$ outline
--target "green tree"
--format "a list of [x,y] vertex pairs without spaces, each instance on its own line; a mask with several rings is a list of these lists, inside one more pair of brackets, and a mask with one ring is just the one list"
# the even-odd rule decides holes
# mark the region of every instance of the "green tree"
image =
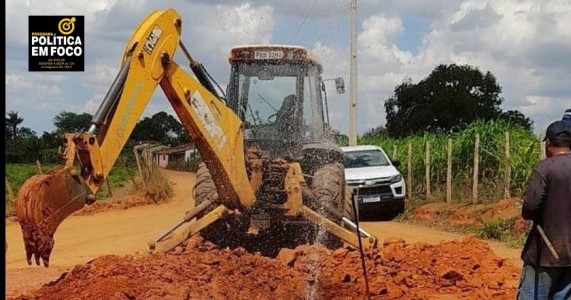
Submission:
[[160,112],[150,117],[146,117],[137,123],[131,135],[131,139],[136,142],[150,142],[150,141],[172,146],[189,142],[189,137],[181,123],[174,117],[164,112]]
[[377,126],[377,127],[369,129],[363,136],[365,138],[379,137],[387,135],[387,129],[383,126],[381,125]]
[[25,127],[18,128],[18,133],[17,138],[13,140],[10,144],[6,145],[5,152],[6,158],[6,162],[15,163],[26,163],[33,162],[37,159],[42,148],[40,141],[35,132],[29,128]]
[[93,116],[87,113],[78,114],[71,112],[64,111],[59,114],[55,116],[53,121],[59,133],[63,133],[84,132],[88,130],[91,124]]
[[385,108],[387,116],[387,129],[390,136],[401,137],[421,132],[437,132],[458,130],[477,120],[488,120],[497,118],[501,111],[499,107],[504,100],[500,96],[502,89],[496,80],[495,76],[489,72],[483,73],[478,69],[472,66],[451,64],[437,66],[428,77],[416,84],[411,83],[410,79],[395,87],[393,96],[385,101]]
[[503,112],[499,115],[499,119],[501,119],[506,121],[510,123],[521,127],[529,131],[532,131],[533,123],[530,118],[526,117],[524,114],[517,110],[509,110],[504,112]]
[[27,140],[34,139],[32,138],[37,138],[36,133],[36,132],[27,127],[21,127],[18,131],[18,136],[17,134],[18,139]]
[[50,132],[44,131],[40,139],[41,144],[44,149],[55,149],[61,146],[61,136],[58,132],[54,131],[55,132]]
[[5,119],[5,129],[7,130],[6,135],[8,139],[9,140],[13,140],[17,138],[18,132],[18,127],[24,120],[24,119],[18,116],[18,112],[11,111],[6,114],[7,116]]

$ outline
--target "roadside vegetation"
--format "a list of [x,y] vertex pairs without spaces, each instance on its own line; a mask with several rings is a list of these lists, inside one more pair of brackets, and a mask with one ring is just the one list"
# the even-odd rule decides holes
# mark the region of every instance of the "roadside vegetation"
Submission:
[[[13,202],[21,186],[29,177],[40,173],[38,163],[41,167],[41,172],[45,172],[62,162],[58,157],[58,147],[62,147],[62,137],[64,133],[85,132],[90,126],[93,116],[86,113],[79,114],[71,112],[63,111],[56,115],[53,120],[54,129],[49,132],[38,133],[25,126],[26,122],[17,111],[8,111],[5,118],[6,170],[6,179],[10,186],[12,195],[7,187],[5,192],[6,216],[14,215]],[[145,143],[154,143],[173,146],[189,142],[188,136],[179,120],[165,112],[160,112],[150,117],[142,118],[136,125],[119,158],[113,167],[107,179],[112,192],[116,189],[123,186],[126,182],[132,181],[136,190],[138,186],[134,179],[138,173],[137,166],[133,153],[133,146]],[[96,195],[98,200],[105,199],[109,193],[106,182]],[[189,164],[191,168],[198,163]],[[166,194],[171,193],[167,189]]]
[[527,228],[518,231],[514,229],[518,220],[517,218],[509,218],[507,219],[501,219],[484,222],[474,229],[472,230],[477,237],[484,239],[489,239],[499,241],[508,244],[508,246],[516,248],[523,247],[527,233]]
[[522,195],[534,165],[540,160],[540,143],[538,138],[531,132],[521,127],[502,120],[478,121],[471,124],[465,129],[459,132],[449,134],[439,133],[416,135],[400,139],[396,139],[388,137],[365,137],[360,140],[360,144],[372,144],[381,146],[393,160],[397,160],[401,162],[400,170],[405,178],[408,178],[408,148],[411,144],[412,154],[411,161],[413,196],[421,198],[426,190],[425,167],[426,143],[430,142],[430,169],[431,189],[435,197],[443,199],[446,185],[447,165],[447,148],[448,138],[452,138],[452,197],[455,202],[465,202],[470,200],[474,167],[474,147],[476,133],[480,136],[479,190],[481,191],[479,199],[483,201],[492,202],[502,198],[504,190],[505,173],[508,162],[505,156],[505,135],[508,131],[510,138],[510,155],[509,164],[511,168],[511,194],[517,196]]
[[[23,183],[30,177],[34,175],[40,174],[39,170],[36,164],[13,163],[14,164],[8,163],[6,166],[6,179],[12,191],[14,199],[10,199],[8,186],[5,191],[6,217],[15,215],[13,202],[17,196],[19,190]],[[112,191],[123,186],[126,182],[133,181],[137,174],[137,169],[135,165],[117,164],[112,170],[108,178]],[[98,200],[102,200],[106,198],[107,191],[107,187],[106,185],[98,192],[97,197]],[[43,173],[49,170],[56,165],[51,164],[41,166]]]

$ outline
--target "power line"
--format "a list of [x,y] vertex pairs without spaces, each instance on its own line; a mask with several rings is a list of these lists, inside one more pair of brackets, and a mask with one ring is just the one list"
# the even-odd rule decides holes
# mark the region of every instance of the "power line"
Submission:
[[314,0],[314,1],[311,7],[298,26],[296,30],[290,38],[288,42],[288,44],[290,44],[300,30],[313,11],[317,3],[317,0]]

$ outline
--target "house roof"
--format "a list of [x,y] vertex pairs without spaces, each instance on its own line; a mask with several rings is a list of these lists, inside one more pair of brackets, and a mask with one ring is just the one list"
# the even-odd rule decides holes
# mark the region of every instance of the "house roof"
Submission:
[[195,148],[194,144],[190,143],[189,144],[185,144],[169,148],[159,151],[155,152],[158,154],[164,155],[168,155],[180,153],[184,153],[188,150],[196,149]]

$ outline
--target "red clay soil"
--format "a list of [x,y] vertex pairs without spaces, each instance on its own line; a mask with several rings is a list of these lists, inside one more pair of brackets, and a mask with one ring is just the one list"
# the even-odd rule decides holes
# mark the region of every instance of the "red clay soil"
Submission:
[[116,198],[110,198],[104,201],[99,201],[85,207],[73,214],[76,215],[90,215],[104,211],[115,210],[125,210],[134,207],[152,204],[157,204],[166,202],[169,198],[166,191],[163,187],[156,185],[149,185],[149,186],[141,188],[134,194]]
[[[291,249],[283,249],[278,257],[274,259],[246,252],[243,248],[221,249],[195,236],[185,247],[179,247],[171,253],[121,257],[117,256],[106,256],[98,258],[86,264],[77,266],[54,282],[49,283],[37,291],[11,299],[219,299],[366,299],[359,252],[348,248],[331,251],[317,245],[310,246],[306,245]],[[487,244],[471,237],[461,240],[432,245],[422,243],[408,244],[399,239],[387,239],[381,248],[367,252],[366,257],[372,299],[514,299],[518,269],[493,254]]]
[[519,218],[521,213],[521,200],[516,198],[504,199],[492,204],[464,204],[456,203],[452,204],[442,203],[430,203],[417,208],[414,213],[414,219],[418,221],[429,222],[440,222],[444,221],[459,225],[468,225],[475,224],[492,220]]

